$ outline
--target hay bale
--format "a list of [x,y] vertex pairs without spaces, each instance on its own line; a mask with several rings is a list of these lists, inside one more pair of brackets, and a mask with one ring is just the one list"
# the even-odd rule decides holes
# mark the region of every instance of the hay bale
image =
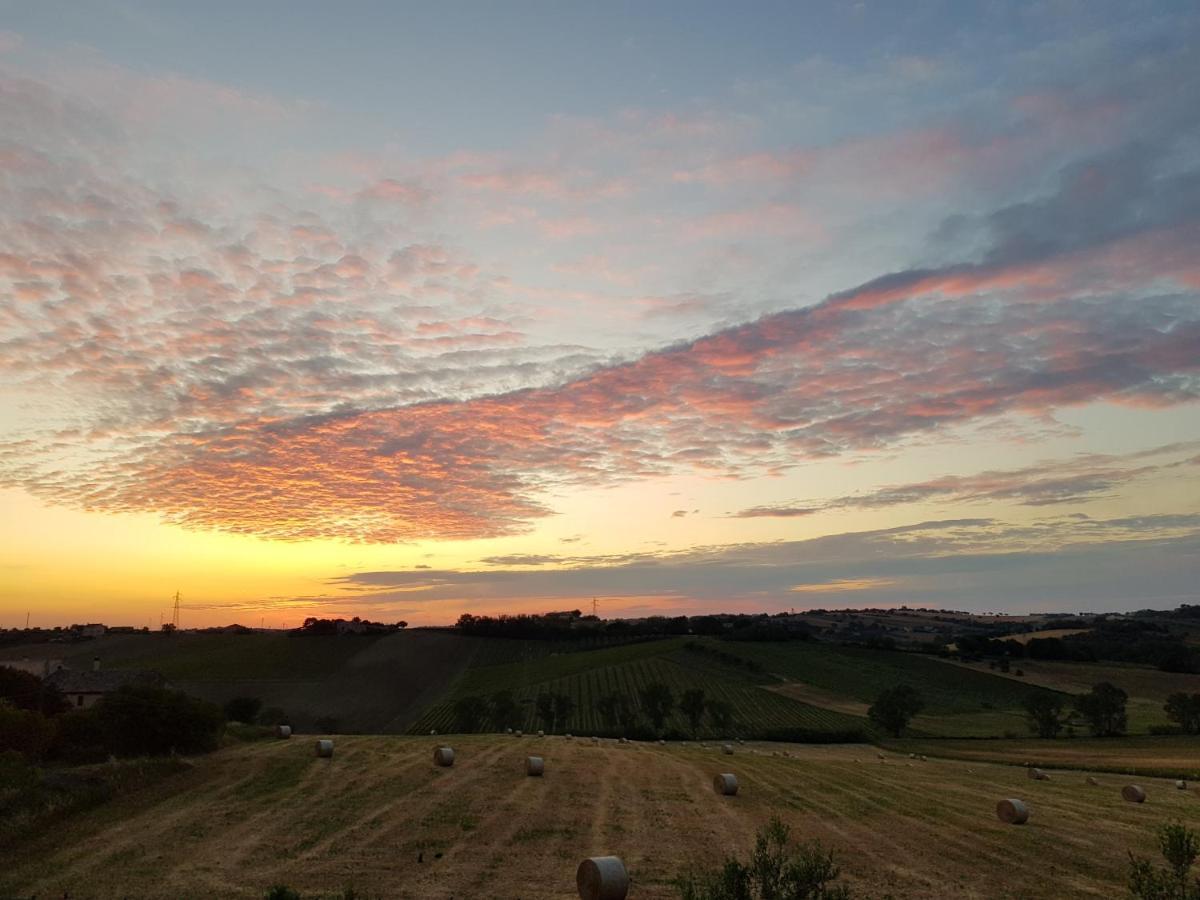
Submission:
[[665,746],[667,742],[663,739],[659,739],[658,744],[661,746]]
[[1026,823],[1029,817],[1029,811],[1026,805],[1019,799],[1004,799],[997,804],[996,813],[999,819],[1007,824],[1021,825]]
[[1045,780],[1050,780],[1048,775],[1038,768],[1034,767],[1030,767],[1027,772],[1028,776],[1031,780],[1036,780],[1040,781]]
[[577,888],[581,900],[625,900],[629,887],[629,876],[621,859],[615,856],[604,856],[586,859],[581,862],[577,870],[576,880]]
[[907,755],[910,760],[916,759],[916,754],[911,752]]
[[567,733],[564,735],[564,739],[571,740],[573,737],[572,733]]
[[733,755],[734,749],[731,744],[724,744],[722,747],[722,753],[726,755]]
[[1175,782],[1176,789],[1184,791],[1188,790],[1187,789],[1187,781],[1180,779]]
[[618,742],[622,744],[627,744],[629,740],[625,737],[621,737]]
[[506,728],[505,733],[510,735],[513,734],[513,730],[511,727],[507,727],[509,728]]
[[332,740],[324,739],[316,741],[316,753],[319,758],[332,758],[334,749],[334,745]]
[[455,753],[453,749],[447,746],[442,746],[435,749],[433,757],[435,764],[442,767],[449,767],[453,765],[455,757]]
[[544,730],[540,729],[537,732],[537,736],[539,737],[543,737],[546,735],[545,734]]
[[920,759],[923,763],[928,761],[927,756],[921,754]]
[[276,732],[276,736],[281,739],[285,739],[290,738],[292,734],[292,729],[290,725],[277,725]]
[[527,776],[536,777],[544,775],[544,761],[542,757],[536,756],[528,756],[526,762]]
[[731,773],[723,773],[715,776],[713,782],[714,791],[720,795],[729,796],[736,795],[738,788],[738,783],[735,775]]
[[886,759],[886,755],[884,753],[880,753],[879,752],[878,757],[881,761]]
[[1086,784],[1093,786],[1099,785],[1098,780],[1092,776],[1088,776],[1086,779]]
[[516,737],[521,737],[524,735],[523,734],[522,730],[518,729],[514,731],[514,733]]
[[1122,788],[1121,794],[1122,798],[1128,802],[1137,803],[1141,803],[1145,802],[1146,796],[1145,792],[1139,785],[1127,785]]
[[437,730],[435,729],[431,729],[429,733],[432,737],[437,735]]

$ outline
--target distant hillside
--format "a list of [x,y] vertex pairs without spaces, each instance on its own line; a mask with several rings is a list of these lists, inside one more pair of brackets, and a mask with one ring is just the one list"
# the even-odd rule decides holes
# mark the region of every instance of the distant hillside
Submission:
[[[510,726],[531,731],[541,727],[534,707],[539,693],[565,694],[571,698],[573,711],[557,730],[614,735],[628,729],[612,725],[601,715],[600,700],[615,693],[638,705],[639,690],[656,681],[669,686],[677,703],[685,690],[697,688],[732,712],[733,723],[726,728],[705,717],[698,735],[713,738],[733,734],[764,739],[849,740],[875,736],[864,712],[881,691],[896,684],[910,684],[922,694],[927,708],[913,723],[915,733],[927,736],[980,737],[1027,734],[1021,702],[1029,692],[1048,689],[986,671],[970,670],[923,654],[811,641],[729,641],[706,637],[637,638],[593,637],[582,640],[536,640],[463,636],[449,630],[417,630],[385,635],[215,634],[121,634],[74,643],[50,643],[3,648],[0,659],[35,657],[62,658],[69,667],[88,668],[96,655],[107,668],[156,668],[181,690],[220,703],[241,695],[261,698],[265,708],[282,710],[299,731],[334,729],[344,732],[389,733],[463,730],[453,708],[464,697],[490,698],[496,691],[511,691],[519,709]],[[687,717],[676,707],[663,730],[678,737],[692,734]],[[493,721],[481,721],[475,731],[504,727]],[[635,732],[645,734],[649,724],[643,715]]]
[[45,643],[0,649],[0,663],[25,657],[61,659],[70,668],[90,668],[94,656],[100,656],[102,666],[121,669],[146,668],[162,672],[174,687],[220,704],[235,696],[258,696],[266,709],[281,709],[299,730],[316,731],[318,720],[343,732],[382,733],[403,732],[426,706],[434,702],[478,650],[479,640],[438,631],[419,630],[385,635],[314,636],[285,633],[215,634],[120,634],[74,643]]
[[[960,669],[921,654],[803,641],[775,642],[724,641],[708,638],[673,638],[597,650],[569,652],[569,644],[559,645],[563,651],[545,655],[555,643],[489,639],[443,700],[433,706],[410,729],[415,733],[455,730],[454,704],[465,697],[487,698],[493,691],[512,690],[522,711],[511,726],[528,730],[539,728],[534,702],[539,693],[564,693],[572,698],[574,711],[559,731],[608,734],[620,732],[606,723],[597,705],[603,696],[616,692],[634,700],[645,685],[659,681],[671,688],[677,700],[689,687],[703,689],[708,697],[729,702],[735,711],[734,734],[764,738],[806,735],[815,740],[859,730],[870,737],[875,732],[865,717],[866,708],[884,689],[900,683],[913,685],[924,697],[927,709],[913,724],[921,734],[952,736],[997,736],[1026,733],[1022,703],[1026,695],[1046,688],[1022,685],[989,673]],[[688,719],[676,708],[666,723],[667,733],[690,735]],[[704,724],[700,737],[718,737],[731,730]],[[513,662],[494,662],[504,650],[525,655]]]

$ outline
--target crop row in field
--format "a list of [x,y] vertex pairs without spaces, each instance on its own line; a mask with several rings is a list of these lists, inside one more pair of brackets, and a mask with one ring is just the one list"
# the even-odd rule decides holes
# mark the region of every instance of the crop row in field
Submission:
[[[516,681],[511,671],[506,681],[477,682],[468,675],[447,700],[430,709],[410,730],[418,733],[434,729],[445,731],[455,730],[454,701],[470,694],[486,697],[492,690],[511,689],[521,711],[510,727],[531,730],[542,726],[537,717],[535,702],[540,693],[560,693],[571,697],[573,710],[567,721],[558,724],[558,730],[586,734],[613,734],[623,729],[605,721],[600,712],[599,701],[608,694],[620,694],[639,706],[639,692],[651,683],[663,683],[670,688],[677,702],[686,690],[699,687],[709,699],[727,702],[733,710],[734,722],[731,732],[747,736],[780,737],[805,733],[849,736],[868,730],[864,719],[804,704],[760,688],[737,675],[684,666],[665,655],[642,655],[616,664],[564,672],[555,677]],[[682,735],[692,734],[688,719],[677,707],[664,724],[664,732]],[[721,732],[706,717],[698,735],[702,737],[719,737]],[[530,675],[544,675],[545,669],[530,667]],[[643,733],[649,724],[643,716],[640,727]],[[679,644],[673,641],[665,649],[669,652]],[[488,727],[499,727],[502,723],[491,723]]]

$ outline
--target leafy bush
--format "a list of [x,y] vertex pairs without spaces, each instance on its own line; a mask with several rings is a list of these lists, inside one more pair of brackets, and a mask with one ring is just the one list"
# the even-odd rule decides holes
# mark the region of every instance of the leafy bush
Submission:
[[0,753],[14,751],[30,758],[42,758],[52,745],[55,733],[54,721],[34,710],[16,708],[0,702]]
[[848,900],[852,895],[847,887],[831,885],[840,875],[831,852],[825,852],[817,840],[805,845],[795,846],[790,843],[790,829],[777,819],[773,820],[756,834],[755,846],[749,864],[743,864],[734,857],[728,858],[721,869],[696,876],[682,876],[675,881],[681,900]]
[[203,753],[215,750],[225,722],[222,711],[213,704],[190,697],[180,692],[156,688],[125,686],[103,698],[95,708],[107,747],[116,756],[161,755],[172,753]]
[[1168,869],[1155,869],[1147,858],[1136,857],[1130,852],[1129,888],[1133,896],[1142,900],[1200,900],[1200,880],[1190,881],[1190,870],[1200,852],[1200,838],[1184,825],[1177,823],[1162,826],[1159,830],[1159,845],[1161,853],[1168,863]]
[[234,697],[225,703],[224,709],[225,715],[229,721],[247,724],[252,724],[256,722],[262,706],[262,701],[257,697]]
[[6,666],[0,666],[0,702],[5,702],[18,709],[40,712],[48,716],[57,715],[67,710],[69,706],[62,694],[51,685],[47,685],[36,675]]

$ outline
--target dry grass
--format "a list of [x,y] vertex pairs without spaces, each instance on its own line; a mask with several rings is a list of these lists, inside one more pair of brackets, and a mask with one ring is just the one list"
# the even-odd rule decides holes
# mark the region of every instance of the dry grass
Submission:
[[[583,857],[615,853],[626,861],[639,899],[673,897],[670,879],[699,861],[748,852],[756,829],[777,814],[802,838],[819,838],[836,852],[847,879],[867,896],[983,898],[1113,897],[1123,892],[1126,849],[1152,854],[1155,826],[1172,818],[1196,819],[1200,798],[1164,780],[1140,778],[1150,797],[1144,805],[1121,801],[1119,779],[1100,775],[1101,787],[1088,787],[1081,772],[1032,783],[1018,767],[932,759],[924,763],[891,753],[883,764],[865,747],[747,745],[731,767],[716,747],[575,742],[550,737],[539,745],[548,763],[544,779],[525,777],[523,743],[500,737],[456,737],[457,765],[447,770],[431,765],[436,737],[340,737],[333,761],[316,760],[307,742],[265,742],[222,750],[172,782],[170,795],[142,794],[76,817],[49,834],[0,853],[0,895],[79,896],[261,897],[268,885],[283,881],[306,893],[333,893],[349,886],[373,896],[431,898],[474,896],[540,898],[573,896],[575,868]],[[996,820],[995,803],[1004,797],[1022,797],[1032,809],[1029,825],[1015,829]],[[713,802],[712,776],[730,767],[739,779],[739,795]],[[522,863],[515,871],[508,863],[518,846]]]

